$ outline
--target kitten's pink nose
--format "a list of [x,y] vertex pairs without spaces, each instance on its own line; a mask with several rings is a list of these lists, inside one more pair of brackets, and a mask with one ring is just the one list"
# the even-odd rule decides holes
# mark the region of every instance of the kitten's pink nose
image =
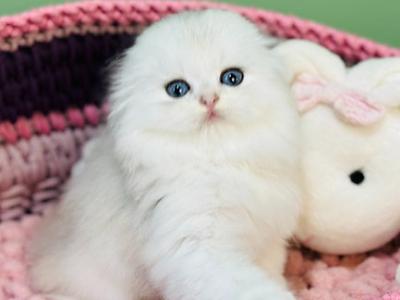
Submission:
[[213,109],[218,101],[219,100],[219,96],[215,94],[214,95],[205,97],[203,96],[201,97],[199,103],[207,107],[209,109]]

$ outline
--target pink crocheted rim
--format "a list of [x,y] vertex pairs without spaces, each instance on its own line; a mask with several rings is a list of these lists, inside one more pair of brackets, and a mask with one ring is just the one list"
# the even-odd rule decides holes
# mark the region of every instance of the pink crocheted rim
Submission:
[[133,24],[145,25],[155,21],[168,14],[186,10],[192,10],[210,8],[223,8],[241,13],[265,29],[278,36],[293,38],[302,38],[312,40],[321,44],[349,60],[361,60],[370,57],[396,56],[400,55],[400,50],[383,45],[321,25],[294,17],[252,8],[245,8],[224,4],[204,2],[182,1],[162,1],[158,0],[142,1],[116,0],[94,0],[44,8],[14,16],[0,18],[0,42],[11,42],[15,39],[31,34],[49,31],[54,31],[61,28],[68,28],[87,25],[106,26],[113,24],[128,26]]
[[114,35],[123,33],[130,34],[136,34],[142,31],[143,28],[139,26],[121,26],[123,25],[115,26],[116,25],[102,26],[101,27],[94,25],[77,25],[76,27],[60,28],[56,29],[52,31],[51,30],[42,32],[32,33],[10,39],[0,41],[0,51],[11,52],[18,50],[21,47],[27,47],[31,46],[36,43],[41,42],[49,42],[56,38],[64,38],[73,35],[79,35],[83,36],[87,34],[97,35],[108,34]]
[[87,126],[97,126],[104,120],[108,109],[107,104],[100,108],[93,105],[86,105],[83,109],[71,108],[64,113],[53,112],[48,115],[44,115],[40,113],[35,113],[32,118],[28,119],[24,117],[21,117],[14,123],[7,121],[0,123],[0,142],[15,143],[21,138],[28,139],[35,135],[45,134],[49,134],[53,131],[63,131],[69,128],[84,128]]

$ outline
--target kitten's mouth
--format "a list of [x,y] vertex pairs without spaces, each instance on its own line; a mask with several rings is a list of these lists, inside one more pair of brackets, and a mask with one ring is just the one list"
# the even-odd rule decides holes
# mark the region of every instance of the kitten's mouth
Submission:
[[218,114],[215,110],[209,110],[207,113],[206,119],[208,120],[206,121],[212,121],[220,118],[219,112]]
[[223,115],[218,111],[214,110],[208,110],[206,113],[204,120],[205,123],[213,123],[218,121],[224,119]]

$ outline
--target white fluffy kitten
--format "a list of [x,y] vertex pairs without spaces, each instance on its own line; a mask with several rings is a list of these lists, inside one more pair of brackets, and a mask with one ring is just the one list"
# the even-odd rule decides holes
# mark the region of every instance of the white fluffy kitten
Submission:
[[278,58],[266,47],[268,40],[251,24],[238,15],[221,11],[186,13],[167,18],[147,29],[120,62],[113,79],[109,125],[91,144],[91,150],[84,155],[84,163],[69,184],[65,199],[54,215],[47,220],[33,243],[31,252],[33,285],[54,299],[107,300],[129,300],[161,298],[170,300],[293,300],[284,283],[282,275],[285,258],[285,242],[295,228],[300,208],[298,186],[298,120],[285,75]]

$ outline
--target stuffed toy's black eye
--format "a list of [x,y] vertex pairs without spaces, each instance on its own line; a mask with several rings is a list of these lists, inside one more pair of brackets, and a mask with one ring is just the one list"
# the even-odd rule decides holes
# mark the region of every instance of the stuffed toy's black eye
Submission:
[[365,176],[362,170],[357,170],[353,172],[349,175],[351,182],[357,185],[361,185],[365,180]]
[[232,69],[228,69],[222,72],[220,78],[220,82],[225,85],[232,86],[236,86],[240,85],[243,80],[244,75],[242,71],[240,69],[236,68],[230,68]]
[[190,86],[186,81],[182,80],[174,80],[172,81],[166,85],[166,91],[168,95],[174,98],[179,98],[184,96],[189,92],[190,88]]

